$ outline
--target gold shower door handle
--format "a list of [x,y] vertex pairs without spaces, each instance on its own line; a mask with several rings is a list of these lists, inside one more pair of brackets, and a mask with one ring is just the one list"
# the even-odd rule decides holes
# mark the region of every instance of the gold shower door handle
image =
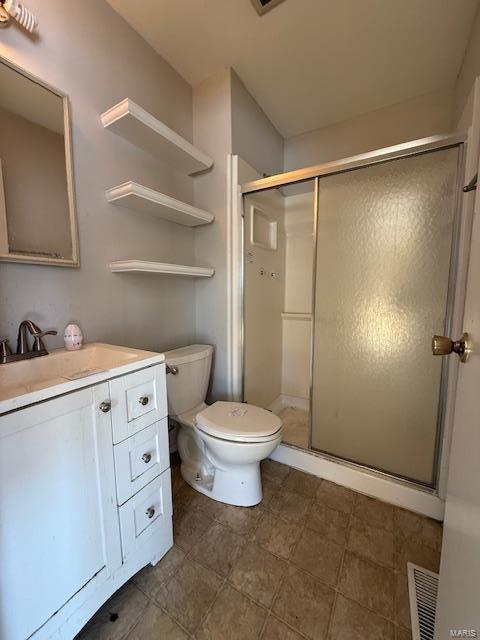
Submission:
[[469,337],[468,333],[464,333],[459,340],[454,341],[449,338],[444,336],[434,335],[432,338],[432,355],[447,355],[453,352],[457,354],[460,358],[461,362],[466,362],[468,355],[468,343]]

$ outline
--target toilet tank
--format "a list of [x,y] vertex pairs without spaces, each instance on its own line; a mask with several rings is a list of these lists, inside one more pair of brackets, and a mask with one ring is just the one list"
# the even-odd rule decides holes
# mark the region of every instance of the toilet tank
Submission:
[[213,349],[212,345],[202,345],[196,344],[165,352],[166,363],[168,367],[176,367],[177,373],[167,373],[167,390],[169,415],[176,416],[199,407],[205,400],[208,388],[210,375]]

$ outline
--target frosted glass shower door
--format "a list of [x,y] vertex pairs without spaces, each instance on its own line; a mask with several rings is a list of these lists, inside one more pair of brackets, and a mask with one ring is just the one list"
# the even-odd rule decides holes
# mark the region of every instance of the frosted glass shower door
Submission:
[[453,243],[459,148],[455,147],[391,161],[321,178],[319,186],[315,298],[312,413],[312,448],[396,475],[430,485],[434,484],[442,370],[442,359],[431,355],[432,334],[445,334],[450,263]]

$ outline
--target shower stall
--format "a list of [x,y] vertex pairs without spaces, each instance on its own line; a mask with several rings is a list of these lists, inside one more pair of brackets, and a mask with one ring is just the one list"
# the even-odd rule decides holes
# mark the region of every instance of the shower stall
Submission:
[[335,461],[433,489],[437,488],[441,450],[445,427],[447,388],[455,362],[432,356],[431,343],[433,334],[450,335],[456,307],[456,270],[461,222],[459,201],[463,176],[464,136],[460,134],[430,138],[244,184],[242,188],[244,220],[243,257],[243,400],[277,412],[284,420],[284,443]]

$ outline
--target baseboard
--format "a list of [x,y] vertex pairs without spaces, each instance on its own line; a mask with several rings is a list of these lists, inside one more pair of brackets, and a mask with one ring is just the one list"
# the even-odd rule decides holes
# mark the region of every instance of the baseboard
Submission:
[[367,471],[352,465],[344,464],[327,458],[316,452],[303,450],[286,444],[280,444],[270,457],[274,460],[311,474],[400,507],[410,510],[443,522],[445,503],[438,496],[430,491],[417,488],[408,483],[398,480],[391,479],[382,474]]
[[301,409],[309,412],[309,400],[305,398],[283,394],[280,394],[271,405],[267,409],[276,414],[278,414],[283,408],[288,407],[292,407]]

